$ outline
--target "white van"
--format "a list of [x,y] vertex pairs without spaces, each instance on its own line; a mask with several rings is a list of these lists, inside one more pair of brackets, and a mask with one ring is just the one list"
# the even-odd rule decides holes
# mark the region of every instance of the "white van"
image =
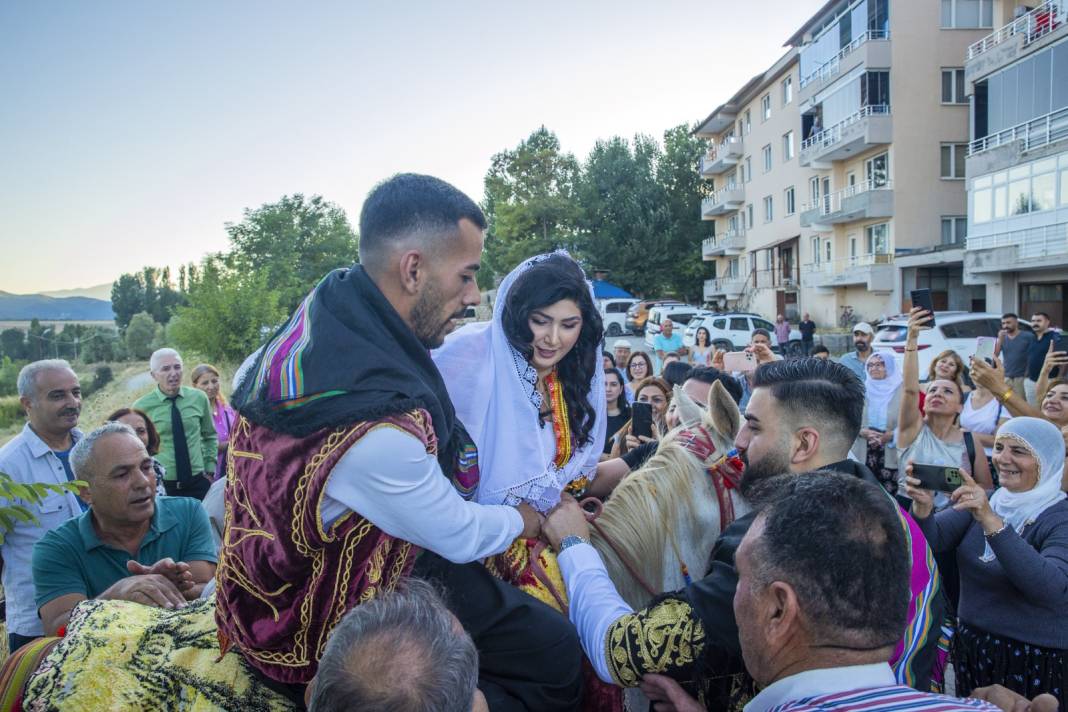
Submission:
[[626,298],[598,300],[598,308],[601,314],[606,335],[610,337],[621,336],[627,332],[626,323],[627,311],[639,300]]

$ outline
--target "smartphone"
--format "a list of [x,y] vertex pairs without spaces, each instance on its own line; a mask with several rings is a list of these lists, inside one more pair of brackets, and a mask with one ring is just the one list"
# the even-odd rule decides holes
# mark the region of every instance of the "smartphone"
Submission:
[[977,359],[983,359],[992,366],[997,339],[994,337],[977,336],[976,347],[974,357]]
[[753,372],[758,366],[756,357],[753,353],[746,351],[740,351],[738,352],[729,352],[724,355],[724,369],[729,372]]
[[636,402],[631,405],[632,412],[631,433],[637,437],[652,437],[652,404],[643,402]]
[[922,489],[951,493],[963,484],[963,479],[960,473],[960,468],[937,465],[932,465],[912,463],[912,476],[920,481]]
[[930,312],[931,320],[924,325],[931,327],[935,326],[934,309],[930,288],[922,288],[920,289],[911,290],[910,294],[912,306],[922,308]]

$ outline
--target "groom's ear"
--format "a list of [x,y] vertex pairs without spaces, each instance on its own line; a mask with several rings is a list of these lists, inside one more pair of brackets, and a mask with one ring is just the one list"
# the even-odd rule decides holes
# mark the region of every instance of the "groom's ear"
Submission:
[[407,295],[414,296],[422,290],[427,280],[429,263],[426,254],[416,249],[409,249],[400,253],[396,271],[402,288]]

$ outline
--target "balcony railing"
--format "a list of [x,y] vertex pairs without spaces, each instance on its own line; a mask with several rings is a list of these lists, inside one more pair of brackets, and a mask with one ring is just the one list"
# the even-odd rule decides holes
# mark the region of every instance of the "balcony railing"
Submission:
[[743,292],[748,281],[748,277],[739,275],[729,275],[725,277],[705,281],[704,289],[705,295],[739,295]]
[[703,175],[722,173],[734,166],[741,159],[743,152],[743,141],[740,137],[731,136],[726,138],[716,145],[710,147],[707,154],[701,157],[700,164],[700,171]]
[[844,47],[833,57],[822,64],[806,76],[801,78],[799,82],[800,87],[804,88],[807,84],[825,79],[834,75],[839,71],[840,64],[844,58],[869,40],[882,40],[889,39],[889,30],[870,30],[856,38]]
[[725,214],[739,209],[744,202],[744,190],[740,184],[729,184],[723,188],[714,192],[708,197],[702,200],[702,216],[705,217]]
[[888,179],[880,180],[866,180],[824,196],[811,203],[807,203],[802,206],[802,212],[817,210],[820,217],[826,216],[842,210],[843,201],[861,194],[871,191],[893,189],[893,181]]
[[842,274],[857,268],[878,265],[886,265],[893,264],[894,257],[893,253],[872,253],[824,261],[805,264],[803,270],[807,273],[819,273],[831,275],[836,274]]
[[1046,115],[970,142],[968,152],[969,157],[990,149],[1017,141],[1023,141],[1022,149],[1026,151],[1063,140],[1068,139],[1068,106]]
[[868,105],[834,125],[810,136],[802,142],[801,150],[805,151],[820,146],[827,147],[832,146],[841,140],[843,130],[848,127],[873,115],[890,115],[890,105]]
[[1024,46],[1048,34],[1068,21],[1068,2],[1064,0],[1050,0],[969,46],[967,56],[968,60],[972,60],[993,48],[1018,35],[1022,35]]
[[[1039,260],[1051,257],[1068,255],[1068,225],[1058,224],[986,236],[968,237],[966,251],[975,251],[1006,247],[1015,247],[1017,260]],[[1009,265],[998,264],[997,269],[1009,269]]]

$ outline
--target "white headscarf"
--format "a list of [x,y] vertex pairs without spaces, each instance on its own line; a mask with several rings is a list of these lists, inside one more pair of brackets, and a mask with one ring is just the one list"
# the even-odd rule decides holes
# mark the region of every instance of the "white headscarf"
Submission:
[[[1031,417],[1016,417],[1002,425],[997,431],[996,442],[1008,437],[1024,445],[1037,460],[1039,471],[1038,480],[1034,488],[1025,492],[1010,492],[1002,486],[990,497],[990,505],[993,511],[1018,533],[1027,523],[1032,522],[1045,510],[1065,499],[1066,495],[1061,489],[1065,457],[1065,444],[1061,433],[1055,425],[1043,419]],[[992,554],[988,545],[984,557],[988,557]]]
[[[538,373],[509,342],[503,328],[502,316],[510,289],[520,274],[551,255],[545,254],[528,259],[510,273],[498,287],[492,321],[466,325],[447,337],[444,345],[431,354],[442,375],[459,419],[473,439],[478,450],[480,479],[475,501],[485,504],[515,504],[526,502],[543,512],[558,504],[561,491],[572,481],[594,473],[602,451],[607,421],[603,370],[600,366],[601,344],[588,398],[595,411],[595,421],[588,443],[576,447],[570,460],[562,469],[557,468],[550,453],[543,448],[537,423],[543,400],[536,387]],[[592,286],[587,282],[593,299]]]
[[[901,374],[897,370],[895,359],[880,353],[875,353],[868,357],[865,370],[866,375],[865,382],[866,400],[869,413],[877,413],[884,414],[893,398],[901,387],[903,382]],[[882,379],[874,379],[867,367],[873,358],[878,358],[885,366],[886,376]]]

